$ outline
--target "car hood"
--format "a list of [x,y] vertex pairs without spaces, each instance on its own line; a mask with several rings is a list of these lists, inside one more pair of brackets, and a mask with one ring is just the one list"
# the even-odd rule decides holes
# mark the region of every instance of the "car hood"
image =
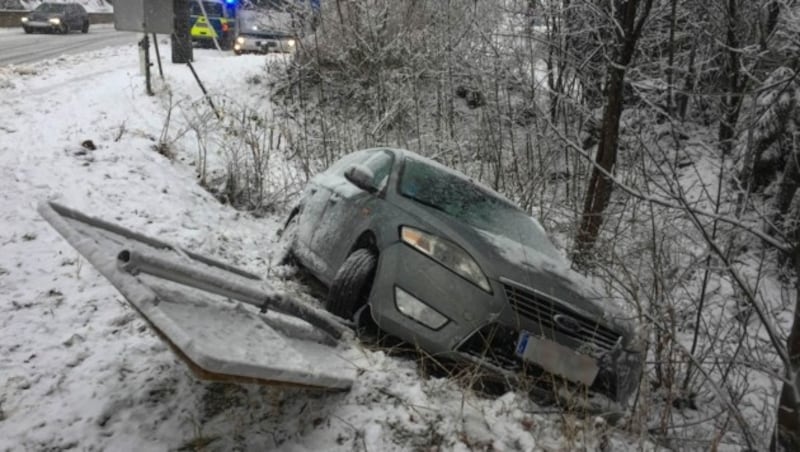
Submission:
[[630,319],[634,317],[614,298],[603,296],[587,278],[572,270],[568,261],[564,258],[551,256],[535,248],[526,245],[515,239],[473,227],[438,210],[407,200],[403,200],[404,207],[428,224],[428,232],[436,233],[464,248],[477,262],[487,276],[505,286],[514,285],[535,290],[546,297],[559,301],[594,319],[600,320],[613,329],[627,336],[633,333]]
[[52,18],[56,18],[63,19],[64,17],[64,13],[54,12],[47,13],[43,12],[34,12],[30,14],[30,20],[39,21],[46,21]]
[[293,38],[293,35],[287,32],[263,29],[255,30],[242,29],[239,33],[239,36],[258,38],[269,39],[288,39]]
[[620,307],[615,305],[600,293],[589,279],[570,269],[570,263],[563,258],[550,256],[539,250],[508,237],[473,228],[472,239],[481,242],[481,248],[488,250],[482,254],[484,258],[493,267],[486,270],[502,283],[524,286],[539,292],[546,297],[566,303],[592,316],[612,318],[618,317]]

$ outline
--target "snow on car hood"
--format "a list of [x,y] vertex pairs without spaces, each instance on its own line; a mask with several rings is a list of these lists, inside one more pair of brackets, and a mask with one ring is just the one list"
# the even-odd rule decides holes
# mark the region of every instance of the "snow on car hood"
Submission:
[[500,263],[495,270],[497,276],[524,285],[567,303],[592,315],[602,317],[605,321],[629,330],[630,326],[626,320],[634,317],[618,299],[603,295],[589,279],[570,268],[570,263],[564,258],[557,258],[507,237],[479,229],[474,229],[482,240],[496,250],[499,256],[506,262],[506,266]]

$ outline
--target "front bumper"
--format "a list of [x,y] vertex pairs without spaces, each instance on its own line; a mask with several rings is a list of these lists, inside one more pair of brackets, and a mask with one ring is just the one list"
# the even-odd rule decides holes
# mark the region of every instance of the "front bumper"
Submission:
[[250,53],[259,53],[264,54],[272,52],[291,53],[295,50],[295,45],[290,45],[290,42],[297,42],[289,38],[281,39],[283,38],[255,37],[241,36],[234,42],[234,50],[237,54]]
[[[492,294],[486,292],[421,253],[398,241],[382,250],[370,300],[372,316],[381,329],[421,348],[435,357],[481,365],[485,370],[499,375],[505,380],[533,379],[543,384],[561,379],[577,388],[600,394],[618,403],[625,402],[636,389],[642,368],[643,354],[624,348],[628,339],[586,316],[582,334],[561,332],[552,319],[565,313],[576,317],[580,315],[569,306],[553,300],[543,300],[538,292],[506,280],[490,280]],[[567,347],[584,361],[591,361],[596,364],[591,383],[587,385],[561,377],[555,377],[545,369],[557,369],[553,362],[534,362],[521,357],[518,349],[522,332],[541,339],[535,343],[555,343],[554,347],[560,354]],[[429,328],[398,310],[395,297],[396,287],[411,294],[448,319],[444,325],[436,329]]]
[[232,42],[233,37],[233,33],[231,30],[219,32],[207,27],[203,28],[194,27],[191,32],[191,41],[199,46],[207,47],[206,46],[210,47],[214,45],[213,43],[215,38],[220,45],[226,46]]
[[34,30],[55,31],[59,31],[63,29],[62,24],[53,24],[49,22],[45,21],[29,21],[22,23],[22,27]]

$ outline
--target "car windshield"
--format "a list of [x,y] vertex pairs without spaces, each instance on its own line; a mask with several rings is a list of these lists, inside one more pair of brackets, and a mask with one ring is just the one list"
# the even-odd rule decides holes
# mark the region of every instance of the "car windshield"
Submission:
[[[221,3],[204,1],[202,6],[205,10],[206,15],[211,16],[219,17],[223,16],[223,7]],[[203,15],[203,11],[200,6],[199,2],[193,1],[190,5],[190,15]]]
[[553,258],[561,259],[560,255],[542,228],[534,219],[506,200],[471,181],[416,159],[407,157],[399,184],[400,194],[425,205],[441,211],[467,224],[483,231],[510,239],[535,249]]
[[291,30],[291,14],[274,9],[272,10],[257,10],[241,11],[240,16],[241,24],[243,32],[257,31],[276,32],[283,32]]
[[66,4],[44,3],[36,7],[34,11],[41,12],[51,13],[54,12],[64,12],[66,8]]

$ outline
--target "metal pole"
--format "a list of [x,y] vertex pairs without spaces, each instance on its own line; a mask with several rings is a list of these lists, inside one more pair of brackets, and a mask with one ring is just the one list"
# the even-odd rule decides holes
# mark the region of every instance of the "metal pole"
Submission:
[[159,48],[156,34],[154,32],[152,35],[157,61],[160,77],[163,81],[164,77]]
[[212,100],[203,84],[195,70],[193,66],[190,62],[185,62],[190,69],[194,77],[202,91],[208,103],[214,112],[217,119],[221,119],[221,115],[217,110]]
[[271,293],[264,290],[263,284],[257,284],[251,280],[225,275],[206,270],[199,266],[189,265],[152,254],[123,249],[117,257],[119,269],[134,275],[142,273],[238,300],[253,305],[262,309],[269,308],[282,313],[300,318],[337,339],[341,338],[349,329],[331,314],[292,300],[279,293]]
[[149,39],[146,33],[143,37],[139,44],[139,45],[143,53],[144,59],[144,69],[146,84],[146,90],[147,94],[151,96],[154,95],[151,84],[150,64],[149,51]]

